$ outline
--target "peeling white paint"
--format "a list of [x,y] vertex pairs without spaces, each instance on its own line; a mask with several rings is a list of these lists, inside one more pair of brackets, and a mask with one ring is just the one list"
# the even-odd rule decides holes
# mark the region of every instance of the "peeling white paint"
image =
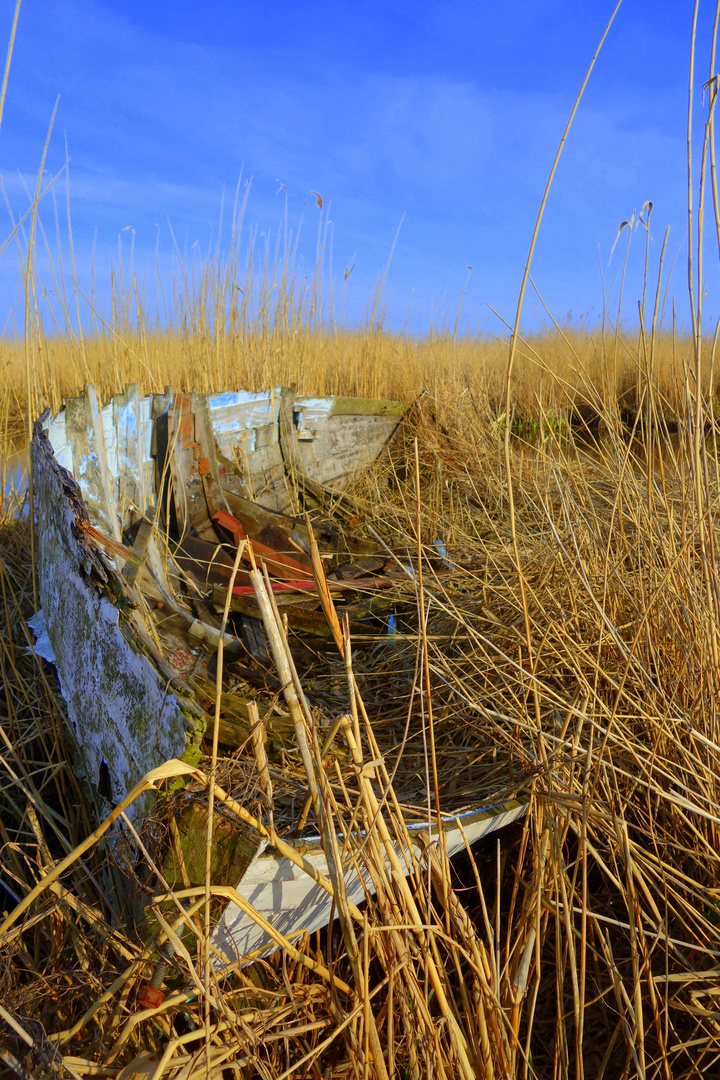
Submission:
[[[208,403],[213,430],[221,452],[232,461],[239,440],[242,444],[242,451],[247,454],[258,449],[257,429],[277,425],[281,390],[277,389],[267,393],[254,393],[243,391],[222,393],[208,396]],[[277,442],[277,436],[273,441]]]
[[[250,865],[237,887],[242,896],[280,933],[291,938],[304,931],[310,934],[328,924],[333,912],[333,898],[304,871],[268,848]],[[448,817],[444,823],[444,845],[449,856],[465,849],[465,837],[471,843],[521,818],[527,812],[527,803],[507,799],[503,804],[478,811],[472,811],[459,817]],[[217,926],[212,940],[230,964],[258,950],[261,957],[267,955],[277,948],[270,936],[235,904],[230,901]],[[372,879],[361,858],[348,854],[343,870],[348,899],[356,904],[375,892]],[[315,869],[328,878],[328,864],[320,843],[305,840],[294,844]],[[393,841],[395,854],[407,874],[412,864],[408,853]],[[413,836],[424,830],[433,840],[438,840],[437,827],[426,822],[412,827]],[[421,858],[420,845],[412,838],[415,859]],[[456,824],[462,819],[463,833]]]
[[[188,721],[177,697],[134,639],[129,626],[121,629],[119,609],[107,598],[89,573],[88,558],[73,533],[74,516],[57,469],[40,448],[33,446],[33,464],[39,530],[39,585],[44,619],[69,717],[81,748],[89,779],[97,785],[103,760],[110,770],[113,801],[119,801],[152,768],[173,757],[181,757],[186,751]],[[127,811],[132,817],[143,812],[144,804],[142,800]]]
[[58,463],[69,472],[73,474],[73,457],[72,446],[68,440],[65,414],[64,410],[54,418],[48,418],[45,427],[49,440],[53,448],[55,458]]
[[31,629],[36,639],[32,651],[43,659],[52,664],[56,664],[56,658],[46,629],[43,611],[41,607],[27,622],[27,626]]

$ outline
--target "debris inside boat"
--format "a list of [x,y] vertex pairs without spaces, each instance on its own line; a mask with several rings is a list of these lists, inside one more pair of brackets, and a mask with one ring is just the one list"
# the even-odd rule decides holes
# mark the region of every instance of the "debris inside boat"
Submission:
[[[495,780],[482,789],[453,784],[445,805],[431,799],[426,772],[428,735],[385,720],[381,701],[373,717],[364,702],[352,655],[369,655],[392,693],[392,662],[399,634],[419,640],[418,578],[406,549],[392,548],[372,526],[372,509],[353,496],[353,485],[364,470],[391,469],[393,448],[415,407],[385,400],[299,396],[292,387],[260,392],[142,394],[134,385],[102,407],[91,385],[53,418],[47,411],[36,423],[32,448],[33,497],[38,526],[41,615],[34,620],[46,657],[53,656],[80,754],[78,767],[110,806],[126,803],[127,823],[152,820],[161,876],[149,886],[158,905],[169,887],[189,910],[204,888],[209,768],[216,806],[210,878],[222,902],[213,941],[220,964],[244,963],[321,927],[374,892],[367,829],[380,823],[380,859],[404,876],[415,872],[428,846],[438,843],[449,856],[523,815],[526,806]],[[158,801],[151,789],[127,800],[148,773],[175,759],[184,784]],[[434,541],[433,574],[450,579],[458,568],[441,539]]]

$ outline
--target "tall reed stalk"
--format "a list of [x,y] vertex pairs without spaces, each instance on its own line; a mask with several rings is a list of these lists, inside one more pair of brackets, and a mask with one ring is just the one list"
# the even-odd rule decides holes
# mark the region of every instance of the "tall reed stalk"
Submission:
[[[652,265],[649,203],[618,231],[626,240],[616,313],[593,332],[549,321],[545,332],[523,335],[519,315],[508,342],[459,332],[458,315],[422,339],[396,333],[384,318],[380,286],[361,325],[349,326],[323,258],[329,226],[318,196],[317,267],[306,280],[297,272],[296,237],[288,228],[262,250],[242,232],[249,188],[238,186],[226,244],[188,264],[178,255],[172,297],[140,287],[128,235],[113,270],[110,311],[106,313],[49,243],[40,183],[28,211],[31,229],[14,233],[24,263],[26,340],[3,339],[0,414],[6,456],[38,409],[59,406],[91,379],[106,398],[131,381],[155,391],[297,384],[299,392],[413,399],[426,390],[384,464],[357,478],[348,494],[361,528],[372,529],[410,569],[397,600],[407,619],[402,633],[352,635],[335,610],[317,551],[313,571],[332,638],[321,669],[298,675],[285,629],[258,570],[254,577],[289,718],[254,708],[247,752],[225,753],[217,735],[227,699],[218,676],[213,737],[198,768],[170,762],[143,782],[161,793],[156,814],[126,852],[103,839],[111,824],[83,773],[54,670],[34,654],[26,620],[33,612],[33,521],[23,492],[4,491],[0,519],[0,909],[0,1059],[9,1076],[200,1077],[442,1077],[683,1080],[716,1073],[720,1064],[720,844],[719,597],[716,526],[720,498],[716,382],[717,327],[705,331],[702,292],[709,202],[720,254],[720,216],[714,139],[717,4],[701,151],[693,151],[693,104],[698,95],[693,33],[688,138],[690,334],[663,328],[669,276],[665,241]],[[303,870],[303,857],[283,842],[289,807],[309,805],[326,848],[328,873],[316,879],[335,899],[340,920],[319,934],[290,940],[275,932],[276,953],[217,980],[209,934],[217,906],[234,899],[251,918],[263,918],[230,885],[166,888],[156,860],[177,804],[170,788],[181,775],[187,791],[210,805],[209,831],[219,808],[272,842]],[[430,833],[444,813],[513,796],[528,800],[524,821],[449,861]],[[622,299],[634,225],[643,229],[644,284],[635,330],[622,323]],[[176,949],[168,996],[157,1009],[139,1008],[135,994],[167,940]],[[131,880],[150,910],[154,936],[145,941],[110,883]],[[404,876],[395,855],[419,815],[430,824]],[[349,902],[342,868],[349,859],[373,885],[361,905]],[[454,573],[438,564],[439,539]]]

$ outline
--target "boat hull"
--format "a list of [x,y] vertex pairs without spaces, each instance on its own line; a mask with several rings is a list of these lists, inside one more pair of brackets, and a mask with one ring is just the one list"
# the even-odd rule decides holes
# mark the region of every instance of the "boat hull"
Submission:
[[[162,648],[141,599],[149,589],[156,603],[188,620],[188,634],[218,633],[198,620],[176,595],[182,560],[169,558],[156,523],[173,498],[179,553],[185,537],[187,552],[211,543],[215,521],[234,529],[238,513],[264,537],[287,535],[284,514],[297,510],[299,492],[337,497],[357,471],[375,462],[396,430],[405,408],[397,403],[340,398],[301,398],[281,388],[265,394],[242,393],[141,396],[134,386],[101,409],[92,386],[54,419],[47,414],[36,423],[32,449],[34,496],[39,538],[38,580],[44,620],[86,777],[110,802],[118,803],[153,769],[174,757],[195,764],[209,717]],[[266,955],[277,947],[278,934],[286,939],[322,928],[337,912],[337,905],[313,877],[273,849],[262,849],[259,833],[244,842],[241,881],[232,882],[245,904],[228,903],[213,935],[219,967]],[[442,838],[429,823],[409,827],[411,849],[394,840],[394,855],[409,871],[427,842],[443,843],[449,855],[524,815],[525,805],[512,799],[444,822]],[[344,847],[344,880],[349,900],[357,904],[374,891],[361,842]],[[320,841],[302,840],[294,846],[327,879],[328,863]],[[297,523],[297,555],[291,558],[291,578],[305,572],[302,525]],[[141,816],[150,807],[141,797],[129,806],[128,816]],[[222,558],[214,557],[214,572],[222,577]],[[134,532],[133,552],[125,546],[128,531]],[[362,539],[348,541],[360,555]]]
[[[243,391],[210,395],[141,395],[135,385],[101,408],[92,385],[79,398],[71,399],[55,418],[46,413],[35,426],[32,453],[35,508],[38,518],[40,599],[69,716],[80,747],[87,776],[113,802],[119,802],[150,769],[175,756],[194,764],[208,719],[177,669],[165,661],[127,591],[135,569],[86,536],[86,524],[120,545],[128,527],[156,518],[167,470],[178,469],[185,489],[184,505],[192,505],[194,484],[207,485],[200,469],[187,467],[208,461],[207,474],[220,485],[278,514],[292,509],[299,479],[340,492],[356,472],[376,459],[395,432],[406,408],[402,403],[341,398],[304,398],[280,387],[262,394]],[[157,539],[152,535],[143,553],[155,598],[173,606],[173,588],[166,579]]]
[[[38,530],[38,581],[44,619],[70,721],[80,750],[85,777],[113,802],[119,802],[151,769],[174,757],[195,757],[205,723],[168,685],[167,673],[160,670],[141,639],[115,566],[96,545],[88,542],[81,524],[88,520],[80,488],[55,459],[48,441],[39,435],[33,442],[33,481]],[[131,816],[145,811],[145,801],[141,800],[128,810]]]
[[[266,849],[249,866],[237,888],[241,895],[275,931],[290,939],[302,933],[310,934],[324,927],[338,913],[333,898],[305,872],[286,858]],[[228,965],[239,958],[257,959],[275,950],[277,944],[261,925],[231,900],[216,928],[213,943]],[[442,845],[451,857],[471,844],[522,818],[528,806],[520,800],[514,799],[456,817],[448,816],[443,825]],[[373,881],[364,863],[360,841],[359,852],[348,853],[344,867],[344,879],[348,900],[357,905],[375,892]],[[394,840],[393,848],[400,864],[408,874],[421,858],[422,845],[418,834],[424,834],[425,843],[438,841],[437,825],[422,824],[409,827],[413,856]],[[319,840],[303,842],[297,846],[306,860],[324,876],[328,878],[328,864]],[[386,855],[386,865],[390,871],[390,862]]]

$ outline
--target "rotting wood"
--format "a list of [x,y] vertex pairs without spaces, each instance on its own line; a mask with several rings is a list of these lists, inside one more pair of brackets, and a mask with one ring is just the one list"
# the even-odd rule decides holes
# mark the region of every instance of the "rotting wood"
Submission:
[[[120,798],[148,760],[148,742],[152,743],[152,762],[178,756],[197,762],[211,704],[206,697],[218,636],[210,605],[222,611],[233,566],[232,549],[251,535],[264,562],[265,578],[243,566],[229,609],[240,616],[229,639],[226,677],[245,689],[220,694],[217,739],[260,763],[264,793],[273,790],[271,771],[277,761],[304,761],[298,812],[309,784],[323,840],[310,861],[288,846],[276,835],[270,806],[270,834],[251,815],[235,810],[277,848],[227,872],[239,875],[238,889],[254,888],[251,867],[270,869],[269,937],[245,939],[247,912],[235,911],[216,930],[230,961],[273,946],[274,935],[319,927],[339,910],[356,977],[362,979],[357,942],[350,921],[358,919],[356,904],[376,887],[357,852],[358,833],[348,848],[337,835],[331,808],[334,795],[319,748],[315,702],[323,697],[311,684],[305,696],[294,656],[312,665],[327,656],[328,613],[320,608],[325,592],[343,600],[350,633],[367,629],[359,620],[399,606],[411,587],[375,541],[356,536],[345,526],[355,514],[354,502],[341,494],[354,470],[372,461],[396,431],[405,407],[370,402],[301,398],[292,390],[260,395],[157,395],[145,400],[130,386],[102,411],[90,392],[53,423],[44,418],[35,431],[39,500],[54,502],[41,526],[41,596],[50,622],[63,689],[74,696],[71,711],[92,780],[109,771],[113,798]],[[70,464],[86,460],[88,447],[116,437],[123,449],[123,467],[108,453],[95,471],[66,484],[51,452],[54,433],[71,444]],[[327,567],[312,580],[308,547],[315,543],[309,524],[278,511],[292,497],[298,510],[307,494],[337,515],[316,524]],[[282,693],[292,714],[267,721],[267,750],[257,742],[258,712],[247,685],[266,691]],[[67,618],[81,612],[81,634],[90,635],[87,642],[64,632],[53,605],[72,588],[84,599]],[[342,786],[353,781],[348,750],[337,744],[327,751]],[[387,834],[383,841],[394,873],[417,860],[412,848],[395,847]],[[502,803],[502,813],[489,816],[482,828],[487,832],[521,815],[525,808]],[[87,678],[86,648],[115,680],[101,685]],[[55,554],[58,544],[75,552],[74,576]],[[86,528],[85,491],[97,509],[97,525]],[[227,489],[229,453],[237,461],[232,474],[240,493]],[[377,759],[361,766],[366,783],[376,776]],[[127,698],[131,684],[146,711],[141,715]],[[128,471],[133,460],[144,473],[134,487]],[[64,530],[53,542],[52,521],[63,514]],[[261,613],[270,647],[254,631]],[[121,761],[131,748],[133,769],[122,772]],[[260,504],[243,494],[261,484]],[[80,417],[88,424],[87,446],[79,435]],[[53,477],[54,489],[43,487],[43,477]],[[60,585],[54,576],[61,565],[65,580]],[[262,924],[250,917],[253,935]],[[342,555],[356,559],[343,569]],[[115,701],[126,727],[114,716]],[[294,655],[284,629],[292,631]],[[294,873],[302,866],[300,886]],[[111,434],[116,419],[120,435]]]
[[335,397],[329,411],[329,416],[351,415],[355,416],[360,415],[402,418],[408,410],[408,405],[401,402],[383,399],[368,399],[348,397]]
[[[225,489],[225,498],[232,513],[242,524],[247,536],[277,550],[288,551],[300,563],[309,566],[307,551],[309,536],[303,519],[273,512],[250,500]],[[358,535],[351,530],[332,528],[327,519],[316,519],[313,523],[314,532],[321,551],[341,557],[349,555],[360,557],[377,555],[381,550],[377,542]],[[341,497],[327,493],[318,485],[313,485],[318,498],[324,497],[330,501],[342,501]],[[356,511],[353,506],[352,512],[350,516],[354,517]]]
[[70,720],[76,733],[90,778],[97,783],[103,764],[108,771],[114,800],[130,790],[146,771],[144,764],[158,765],[169,757],[181,757],[187,746],[187,723],[183,707],[174,693],[166,694],[166,681],[142,649],[133,647],[133,636],[122,633],[121,613],[103,586],[117,573],[110,562],[101,561],[96,549],[84,544],[74,522],[83,512],[79,489],[55,464],[47,437],[39,430],[33,442],[33,463],[40,542],[39,575],[40,595]]

